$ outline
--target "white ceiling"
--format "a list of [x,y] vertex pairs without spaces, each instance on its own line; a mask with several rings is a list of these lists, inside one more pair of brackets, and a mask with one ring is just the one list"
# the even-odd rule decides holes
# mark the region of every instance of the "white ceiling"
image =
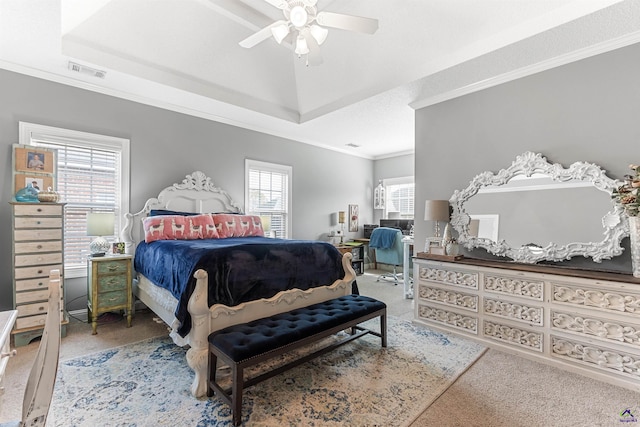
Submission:
[[[261,0],[0,0],[0,67],[88,89],[369,158],[381,158],[414,150],[414,109],[598,53],[640,41],[640,0],[318,0],[318,9],[379,19],[379,29],[373,36],[329,28],[328,40],[320,47],[324,63],[310,68],[287,47],[269,39],[248,50],[237,43],[263,27],[283,17],[281,11]],[[69,60],[107,72],[103,79],[68,70]]]

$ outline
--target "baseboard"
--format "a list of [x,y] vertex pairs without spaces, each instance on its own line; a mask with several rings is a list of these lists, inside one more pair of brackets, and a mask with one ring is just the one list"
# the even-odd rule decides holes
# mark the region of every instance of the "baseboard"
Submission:
[[[88,309],[84,309],[74,310],[68,311],[69,316],[86,323],[88,322]],[[136,300],[134,304],[134,312],[139,310],[143,310],[147,308],[145,304],[141,300]]]

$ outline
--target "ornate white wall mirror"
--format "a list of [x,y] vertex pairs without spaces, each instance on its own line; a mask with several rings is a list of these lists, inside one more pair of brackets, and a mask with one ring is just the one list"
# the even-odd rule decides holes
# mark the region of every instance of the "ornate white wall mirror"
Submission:
[[[455,191],[449,202],[453,209],[451,224],[459,234],[459,242],[468,249],[481,248],[492,254],[507,257],[517,262],[534,263],[541,261],[564,261],[576,256],[591,257],[595,263],[622,254],[621,240],[629,234],[628,222],[620,207],[615,204],[611,197],[612,190],[623,183],[609,178],[598,165],[578,161],[566,168],[559,164],[551,164],[540,154],[526,152],[516,158],[511,166],[496,173],[487,171],[476,176],[467,188]],[[494,218],[491,234],[478,230],[471,230],[471,219]]]

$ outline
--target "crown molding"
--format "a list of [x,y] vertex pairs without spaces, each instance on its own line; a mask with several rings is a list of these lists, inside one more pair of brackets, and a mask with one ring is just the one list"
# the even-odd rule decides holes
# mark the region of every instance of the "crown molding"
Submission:
[[547,60],[521,68],[481,81],[456,89],[447,92],[410,103],[409,106],[415,110],[438,104],[453,99],[489,88],[525,77],[574,62],[621,48],[640,42],[640,31],[639,31],[585,48],[581,49]]

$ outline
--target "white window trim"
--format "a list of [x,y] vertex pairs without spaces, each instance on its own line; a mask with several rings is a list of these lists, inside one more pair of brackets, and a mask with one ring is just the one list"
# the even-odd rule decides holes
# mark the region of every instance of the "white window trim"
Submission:
[[[121,189],[121,208],[123,213],[129,213],[130,187],[130,140],[122,138],[90,133],[43,125],[25,122],[19,122],[19,143],[25,145],[31,145],[32,140],[45,139],[56,141],[71,142],[75,142],[81,145],[89,145],[95,148],[116,149],[121,151],[122,170]],[[67,278],[86,277],[86,268],[75,268],[71,269],[65,269],[64,276]]]
[[293,199],[292,192],[293,170],[292,166],[273,163],[245,158],[245,171],[244,200],[245,212],[249,205],[249,169],[257,169],[281,173],[288,175],[287,190],[288,194],[287,201],[287,212],[288,216],[287,227],[287,236],[292,239],[292,213]]

